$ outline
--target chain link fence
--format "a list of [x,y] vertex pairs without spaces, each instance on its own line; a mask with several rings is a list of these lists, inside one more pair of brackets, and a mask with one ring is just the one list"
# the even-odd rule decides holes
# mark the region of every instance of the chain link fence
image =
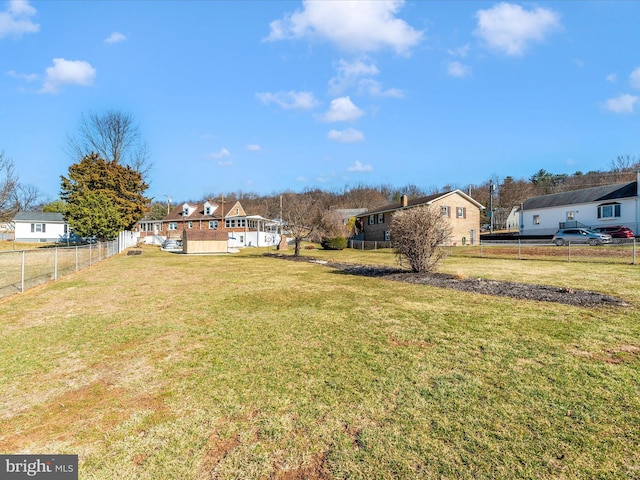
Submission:
[[[471,257],[517,259],[522,260],[530,259],[564,261],[577,261],[597,263],[616,263],[638,265],[638,238],[626,238],[624,239],[613,239],[612,243],[598,246],[592,246],[584,244],[568,243],[559,247],[548,240],[482,241],[478,245],[458,246],[448,246],[450,256],[458,257]],[[374,250],[391,248],[390,242],[377,242],[371,241],[349,240],[348,247],[359,250]]]
[[22,293],[28,289],[90,266],[100,261],[115,255],[129,247],[136,244],[137,237],[129,232],[122,232],[116,240],[105,242],[91,243],[86,245],[68,246],[58,246],[20,250],[0,251],[0,298],[18,293]]

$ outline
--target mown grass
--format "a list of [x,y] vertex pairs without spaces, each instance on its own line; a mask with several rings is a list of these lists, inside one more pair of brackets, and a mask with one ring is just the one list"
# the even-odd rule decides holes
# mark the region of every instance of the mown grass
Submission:
[[[82,479],[311,478],[634,478],[640,476],[640,329],[638,266],[451,258],[440,269],[461,276],[478,276],[586,288],[620,296],[632,305],[626,308],[590,309],[472,294],[342,274],[324,266],[262,257],[265,250],[247,250],[235,256],[181,256],[146,247],[142,256],[122,255],[0,303],[0,399],[0,451],[7,453],[78,453]],[[312,251],[302,253],[327,260],[394,265],[391,252]]]

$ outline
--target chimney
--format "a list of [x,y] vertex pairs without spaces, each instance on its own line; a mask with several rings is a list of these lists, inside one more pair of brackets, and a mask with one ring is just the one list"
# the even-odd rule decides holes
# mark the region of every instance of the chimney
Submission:
[[401,199],[402,207],[405,208],[408,206],[408,198],[406,194],[403,194],[401,197]]

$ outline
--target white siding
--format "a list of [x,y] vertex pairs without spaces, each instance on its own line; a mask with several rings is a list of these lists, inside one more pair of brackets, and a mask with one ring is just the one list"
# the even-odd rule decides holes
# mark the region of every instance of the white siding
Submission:
[[[60,240],[65,234],[65,223],[48,223],[41,221],[33,220],[35,221],[15,221],[15,240],[19,242],[55,242]],[[45,224],[45,232],[31,232],[31,224]]]
[[[639,212],[638,197],[607,201],[595,202],[586,204],[568,205],[547,208],[526,210],[522,212],[520,227],[520,235],[553,235],[559,228],[561,222],[572,221],[567,219],[567,212],[574,212],[573,220],[592,228],[611,225],[624,225],[632,229],[635,235],[640,234],[639,221]],[[610,218],[598,218],[598,206],[603,204],[614,202],[621,203],[620,217]],[[539,216],[540,223],[535,225],[534,220],[535,215]]]

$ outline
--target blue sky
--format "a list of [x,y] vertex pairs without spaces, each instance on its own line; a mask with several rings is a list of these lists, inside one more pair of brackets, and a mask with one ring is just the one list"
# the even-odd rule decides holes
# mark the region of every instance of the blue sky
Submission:
[[55,1],[13,1],[0,3],[0,149],[14,161],[22,183],[37,186],[48,199],[58,198],[60,179],[72,162],[65,152],[66,138],[77,131],[81,115],[114,109],[133,114],[151,151],[152,169],[149,195],[163,201],[166,194],[177,200],[197,199],[209,193],[244,191],[264,194],[315,187],[332,190],[351,185],[416,185],[425,189],[482,183],[492,177],[528,178],[541,168],[557,174],[607,169],[616,155],[640,156],[640,1],[574,1],[536,2],[332,0],[298,1],[152,1]]

